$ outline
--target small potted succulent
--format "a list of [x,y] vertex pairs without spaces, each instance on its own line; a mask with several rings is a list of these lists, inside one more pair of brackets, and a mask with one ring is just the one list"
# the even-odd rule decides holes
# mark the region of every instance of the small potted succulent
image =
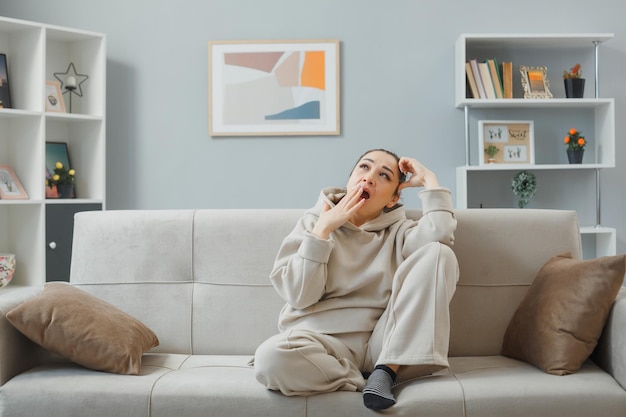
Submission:
[[564,84],[566,97],[569,98],[583,98],[584,92],[585,79],[582,76],[581,64],[577,64],[568,70],[563,71]]
[[485,148],[485,152],[488,156],[489,157],[487,161],[489,163],[494,163],[495,161],[495,155],[499,152],[499,148],[494,145],[490,145]]

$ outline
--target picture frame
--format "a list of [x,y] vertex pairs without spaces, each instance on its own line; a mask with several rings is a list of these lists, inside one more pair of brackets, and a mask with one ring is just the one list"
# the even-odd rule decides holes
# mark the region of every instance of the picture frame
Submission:
[[0,53],[0,108],[12,108],[12,104],[9,83],[8,65],[7,60],[7,55],[3,53]]
[[60,83],[58,81],[46,80],[45,104],[46,112],[57,112],[66,113],[66,109],[63,96],[61,89]]
[[[46,142],[45,149],[45,179],[47,180],[51,178],[54,172],[56,162],[61,162],[64,166],[71,167],[69,149],[68,144],[64,142]],[[56,184],[51,187],[46,185],[46,198],[59,198]],[[72,197],[75,197],[76,191],[75,185]]]
[[10,165],[0,165],[0,199],[28,199],[28,195]]
[[[534,145],[534,122],[531,120],[478,120],[479,152],[479,165],[494,164],[535,164]],[[488,155],[488,149],[492,146],[498,149],[494,156]]]
[[264,41],[212,41],[208,42],[209,136],[261,136],[340,135],[340,42],[336,40],[268,40]]
[[547,67],[543,66],[535,67],[531,67],[520,65],[521,81],[524,92],[524,98],[539,99],[552,98],[553,96],[550,90],[550,83],[547,74]]

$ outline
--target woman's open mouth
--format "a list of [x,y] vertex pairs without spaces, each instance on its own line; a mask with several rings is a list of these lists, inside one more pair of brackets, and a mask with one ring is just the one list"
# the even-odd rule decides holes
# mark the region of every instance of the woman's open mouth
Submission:
[[365,199],[369,199],[370,197],[369,193],[367,191],[363,191],[361,195],[361,198]]

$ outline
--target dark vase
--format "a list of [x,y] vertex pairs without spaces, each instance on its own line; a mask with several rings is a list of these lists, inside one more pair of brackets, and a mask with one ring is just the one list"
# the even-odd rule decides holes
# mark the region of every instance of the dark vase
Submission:
[[567,149],[567,153],[568,159],[570,164],[582,164],[583,157],[584,153],[584,149],[576,150],[578,149]]
[[73,184],[57,184],[58,198],[72,198],[73,190]]
[[584,92],[585,79],[579,78],[569,78],[564,80],[565,92],[567,98],[583,98]]

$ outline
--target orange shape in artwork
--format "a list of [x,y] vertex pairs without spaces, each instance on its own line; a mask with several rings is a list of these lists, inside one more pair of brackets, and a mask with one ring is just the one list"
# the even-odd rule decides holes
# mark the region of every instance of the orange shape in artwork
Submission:
[[321,90],[325,90],[325,56],[324,51],[306,51],[305,54],[304,64],[302,70],[301,81],[301,85],[305,87],[310,87],[317,88]]

